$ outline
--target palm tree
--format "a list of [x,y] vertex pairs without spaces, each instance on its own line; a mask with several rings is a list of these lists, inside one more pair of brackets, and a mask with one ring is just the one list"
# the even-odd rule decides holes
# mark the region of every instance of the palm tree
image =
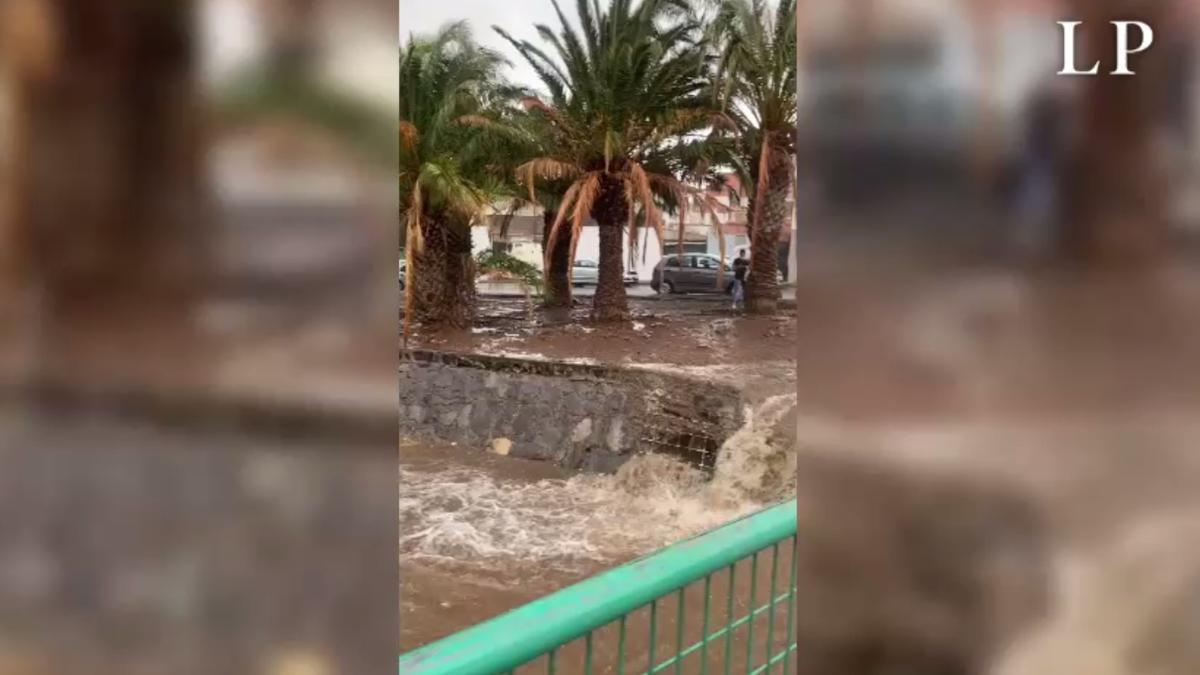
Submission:
[[[599,321],[623,321],[630,317],[623,282],[623,232],[635,243],[639,222],[655,228],[661,239],[662,217],[655,199],[675,194],[682,203],[689,189],[678,180],[679,171],[652,172],[652,165],[683,169],[672,156],[678,153],[682,137],[708,126],[711,114],[706,87],[707,56],[701,40],[701,25],[684,0],[616,0],[604,11],[596,0],[577,0],[578,30],[569,23],[556,0],[552,0],[561,25],[557,33],[545,24],[535,27],[554,56],[530,42],[517,40],[495,27],[536,70],[549,98],[526,97],[523,102],[526,109],[544,118],[550,130],[546,154],[526,162],[517,172],[532,194],[537,180],[565,181],[567,185],[547,239],[547,271],[558,242],[569,230],[572,244],[567,260],[572,260],[582,227],[589,217],[597,223],[600,241],[599,279],[593,303],[593,317]],[[643,217],[636,218],[639,204]]]
[[504,109],[512,92],[498,75],[505,61],[499,54],[476,45],[465,22],[448,25],[431,38],[412,38],[400,56],[400,206],[406,233],[407,279],[405,304],[407,321],[468,326],[473,317],[475,280],[469,227],[484,215],[485,208],[504,194],[505,167],[497,162],[495,149],[516,132],[504,122]]
[[740,157],[732,163],[738,170],[742,183],[750,191],[748,223],[752,255],[747,288],[747,308],[752,312],[774,312],[779,295],[777,251],[781,232],[791,219],[786,200],[793,184],[795,151],[797,50],[795,0],[780,0],[773,13],[765,0],[721,0],[712,27],[712,37],[720,52],[717,68],[719,83],[718,92],[723,110],[735,123]]
[[[195,39],[190,23],[196,2],[149,3],[113,2],[58,3],[29,1],[5,3],[0,10],[4,47],[19,127],[13,150],[18,156],[12,206],[20,212],[18,255],[25,264],[21,277],[35,281],[44,295],[40,347],[62,358],[43,365],[70,368],[72,347],[94,340],[78,357],[116,370],[146,366],[170,344],[172,365],[202,373],[207,364],[198,356],[204,337],[190,316],[198,308],[210,269],[211,222],[207,221]],[[94,31],[100,24],[118,29]]]
[[539,190],[538,201],[543,207],[542,249],[545,253],[544,305],[548,307],[567,307],[572,303],[571,274],[572,263],[571,254],[574,240],[572,231],[564,229],[558,236],[552,247],[550,238],[565,189],[561,190]]
[[[535,184],[529,181],[520,192],[520,197],[513,206],[532,204],[541,208],[543,222],[541,244],[545,255],[543,304],[548,307],[559,307],[570,306],[572,299],[570,278],[571,262],[569,258],[573,239],[569,229],[564,228],[557,237],[552,251],[550,247],[550,235],[564,195],[569,186],[569,181],[557,180],[546,180]],[[508,156],[515,162],[511,167],[514,178],[520,179],[518,168],[528,161],[553,154],[554,130],[543,115],[523,111],[513,122],[524,134],[516,147],[509,148]]]

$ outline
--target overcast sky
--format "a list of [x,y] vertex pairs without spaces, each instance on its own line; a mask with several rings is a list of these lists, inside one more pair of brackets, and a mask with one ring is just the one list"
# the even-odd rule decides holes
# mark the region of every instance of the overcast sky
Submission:
[[[433,32],[446,23],[467,19],[478,42],[503,53],[514,64],[509,76],[517,83],[532,87],[539,85],[535,73],[516,52],[491,27],[498,24],[517,39],[527,39],[542,44],[533,27],[536,23],[544,23],[558,31],[558,20],[550,0],[399,0],[399,18],[401,43],[406,43],[409,35]],[[574,2],[560,3],[568,17],[574,19]]]

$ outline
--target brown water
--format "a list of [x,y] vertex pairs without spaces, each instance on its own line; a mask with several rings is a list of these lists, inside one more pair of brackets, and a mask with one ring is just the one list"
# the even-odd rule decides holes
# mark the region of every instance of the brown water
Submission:
[[[460,446],[401,443],[400,452],[401,651],[410,650],[648,552],[712,528],[790,495],[794,490],[795,446],[778,435],[777,428],[794,406],[794,397],[781,397],[750,413],[748,425],[726,443],[715,477],[711,481],[689,466],[662,456],[648,455],[632,459],[616,476],[572,475],[548,463],[492,455],[479,449]],[[698,599],[687,615],[698,625]]]
[[939,473],[966,475],[1012,486],[1030,497],[1053,532],[1055,598],[1046,617],[1009,648],[994,667],[995,674],[1184,675],[1200,672],[1200,655],[1184,645],[1200,643],[1200,625],[1177,605],[1200,589],[1200,353],[1200,269],[1193,265],[1168,265],[1148,275],[1089,275],[1065,270],[1029,273],[1011,269],[939,265],[905,267],[900,264],[871,273],[832,274],[803,287],[798,295],[798,314],[822,317],[801,327],[799,439],[804,449],[836,456],[880,458]]

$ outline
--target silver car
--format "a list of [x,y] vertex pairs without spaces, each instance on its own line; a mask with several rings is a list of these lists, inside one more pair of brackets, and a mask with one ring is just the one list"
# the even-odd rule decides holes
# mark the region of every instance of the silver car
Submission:
[[399,279],[399,290],[405,290],[406,274],[406,260],[402,258],[399,261],[399,271],[398,275]]
[[[598,263],[590,259],[577,259],[574,263],[572,269],[572,282],[573,286],[598,285]],[[635,285],[639,282],[639,278],[635,270],[626,270],[623,274],[623,282],[625,286]]]
[[575,286],[596,285],[598,282],[598,263],[592,260],[584,259],[577,259],[572,266],[572,284]]

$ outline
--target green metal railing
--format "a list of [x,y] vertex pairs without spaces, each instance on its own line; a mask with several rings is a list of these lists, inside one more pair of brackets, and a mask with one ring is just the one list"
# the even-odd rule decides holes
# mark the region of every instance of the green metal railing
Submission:
[[488,675],[538,673],[573,675],[653,675],[658,673],[732,675],[788,674],[793,671],[797,645],[795,619],[797,584],[796,545],[797,502],[793,500],[756,513],[601,574],[400,657],[399,675]]

